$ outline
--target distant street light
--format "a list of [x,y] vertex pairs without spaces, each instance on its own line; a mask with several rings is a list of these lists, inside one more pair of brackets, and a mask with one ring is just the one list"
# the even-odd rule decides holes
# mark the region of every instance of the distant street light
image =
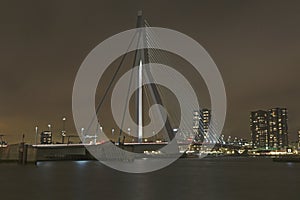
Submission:
[[61,130],[62,135],[61,133],[62,139],[62,144],[64,144],[64,138],[66,135],[65,125],[66,121],[66,117],[63,117],[62,119],[63,123],[62,132]]
[[37,145],[38,135],[38,126],[36,126],[35,129],[36,136],[35,137],[35,145]]
[[129,128],[127,129],[128,135],[131,135],[131,128]]

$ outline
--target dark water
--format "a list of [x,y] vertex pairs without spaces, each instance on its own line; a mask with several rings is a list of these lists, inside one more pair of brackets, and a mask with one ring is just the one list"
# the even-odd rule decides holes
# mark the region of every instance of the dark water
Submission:
[[0,164],[1,173],[0,182],[1,199],[117,199],[147,199],[151,200],[162,199],[185,199],[234,200],[239,199],[243,200],[252,199],[258,200],[263,199],[269,200],[280,199],[300,199],[300,163],[275,163],[268,159],[220,159],[216,160],[212,159],[207,160],[181,159],[168,167],[155,172],[144,174],[127,174],[113,170],[95,161],[87,162],[49,162],[39,163],[37,167],[33,165],[21,166],[13,164]]

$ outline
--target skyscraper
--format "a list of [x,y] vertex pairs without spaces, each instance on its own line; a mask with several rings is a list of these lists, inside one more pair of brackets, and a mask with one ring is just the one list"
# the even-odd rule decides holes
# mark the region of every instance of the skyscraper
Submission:
[[270,146],[275,148],[286,147],[288,146],[288,130],[287,119],[288,121],[287,114],[287,109],[285,108],[273,108],[269,110],[269,122],[270,142]]
[[252,140],[252,147],[255,148],[264,148],[268,149],[269,147],[269,139],[268,128],[269,130],[268,123],[268,113],[267,111],[259,110],[257,111],[255,111],[251,112],[250,117],[250,125]]
[[194,111],[193,124],[193,131],[195,136],[195,140],[201,142],[205,141],[209,142],[213,142],[214,141],[212,137],[209,134],[209,126],[211,118],[211,111],[208,109],[200,109],[202,110],[198,110]]
[[261,110],[251,112],[250,117],[250,127],[252,139],[252,148],[262,148],[266,149],[275,148],[283,148],[288,146],[288,140],[287,109],[285,108],[272,108],[267,111]]
[[203,141],[203,138],[201,137],[200,136],[200,110],[195,110],[193,113],[193,128],[194,140],[197,141]]
[[300,130],[298,130],[298,149],[300,149]]

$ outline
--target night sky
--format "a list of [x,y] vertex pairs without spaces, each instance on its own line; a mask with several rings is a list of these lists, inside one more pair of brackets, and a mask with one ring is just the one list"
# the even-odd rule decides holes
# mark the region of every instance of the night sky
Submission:
[[300,127],[300,86],[299,82],[300,62],[300,2],[294,1],[186,1],[179,0],[123,1],[118,0],[96,1],[80,1],[76,0],[64,1],[42,1],[38,0],[18,1],[1,1],[0,12],[0,65],[1,69],[0,78],[0,132],[6,134],[6,140],[11,143],[20,141],[24,132],[26,141],[32,142],[34,138],[34,128],[37,124],[41,130],[47,130],[47,124],[51,123],[57,134],[62,127],[62,115],[67,117],[66,127],[70,135],[74,130],[71,108],[72,104],[72,89],[76,74],[83,60],[93,48],[108,37],[125,30],[135,28],[137,11],[142,9],[146,18],[153,26],[170,28],[185,33],[199,42],[209,53],[217,65],[223,77],[227,94],[228,106],[226,123],[223,134],[250,138],[249,123],[249,112],[258,109],[268,109],[274,107],[287,107],[289,112],[289,132],[291,140],[296,138],[296,132]]

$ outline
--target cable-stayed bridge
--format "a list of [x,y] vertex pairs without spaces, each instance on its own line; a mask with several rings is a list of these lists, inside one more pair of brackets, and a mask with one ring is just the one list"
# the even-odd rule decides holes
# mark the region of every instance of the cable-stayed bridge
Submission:
[[[116,145],[140,145],[150,145],[163,146],[167,144],[178,134],[177,144],[184,146],[193,143],[204,143],[212,147],[217,143],[223,142],[219,137],[217,125],[214,121],[210,121],[209,130],[204,133],[200,131],[195,131],[193,127],[193,121],[183,119],[184,129],[179,129],[179,123],[181,118],[180,113],[174,107],[170,107],[166,116],[162,113],[148,113],[150,106],[156,104],[166,107],[175,100],[171,99],[167,92],[166,94],[166,89],[156,84],[143,84],[145,79],[147,82],[156,83],[155,79],[152,75],[151,68],[147,63],[160,63],[163,59],[172,64],[173,60],[167,56],[169,55],[161,50],[160,45],[163,43],[150,28],[150,24],[144,18],[140,11],[137,18],[137,30],[134,36],[133,40],[137,40],[137,45],[142,46],[147,48],[139,48],[134,52],[131,67],[131,71],[129,82],[124,88],[129,92],[124,96],[125,106],[118,112],[122,119],[121,124],[118,129],[114,127],[111,132],[105,133]],[[131,55],[125,54],[120,59],[120,61],[114,70],[111,79],[105,87],[102,95],[96,108],[98,119],[92,119],[97,121],[103,111],[104,103],[109,98],[117,79],[124,67],[129,67],[125,60]],[[97,132],[90,130],[90,125],[86,130],[81,131],[86,143],[97,143]],[[164,127],[159,131],[159,126],[154,123],[150,123],[152,126],[152,131],[145,131],[144,126],[149,123],[149,119],[154,119],[159,122],[164,121]],[[138,88],[135,92],[135,98],[131,98],[129,95],[130,88],[134,85]],[[136,125],[134,127],[127,125],[127,118],[132,116]],[[189,110],[194,110],[200,108],[190,104]],[[132,112],[130,116],[125,114],[131,106]],[[165,68],[161,66],[160,71],[164,72]],[[201,140],[196,138],[201,135]],[[203,123],[200,119],[199,124]],[[129,45],[133,45],[131,41]],[[189,93],[189,91],[184,92]]]

